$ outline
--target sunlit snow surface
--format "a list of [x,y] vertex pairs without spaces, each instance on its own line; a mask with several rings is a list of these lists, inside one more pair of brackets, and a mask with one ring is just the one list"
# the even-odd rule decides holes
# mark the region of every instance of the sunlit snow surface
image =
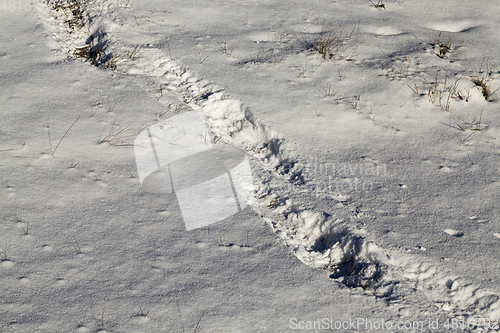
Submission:
[[[357,321],[359,330],[372,331],[365,321],[400,323],[423,322],[422,331],[448,331],[465,322],[463,331],[497,331],[500,314],[498,155],[500,90],[485,99],[477,82],[485,82],[493,93],[498,87],[498,15],[500,4],[496,1],[469,2],[387,1],[382,9],[367,1],[215,1],[93,1],[83,8],[82,28],[71,24],[73,16],[60,10],[50,14],[42,5],[17,4],[0,7],[0,39],[2,118],[0,125],[1,210],[0,235],[0,326],[2,332],[157,332],[289,332],[317,321],[334,329],[335,322]],[[73,56],[80,48],[98,43],[109,44],[100,65],[118,55],[115,69],[98,68]],[[193,125],[174,134],[159,131],[181,117]],[[324,59],[315,49],[320,38],[334,40]]]

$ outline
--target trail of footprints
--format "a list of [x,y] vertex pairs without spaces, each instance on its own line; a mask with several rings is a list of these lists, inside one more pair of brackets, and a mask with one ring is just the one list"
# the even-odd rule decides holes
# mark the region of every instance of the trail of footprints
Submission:
[[[313,267],[326,270],[332,279],[366,293],[384,298],[388,303],[400,302],[416,290],[424,291],[441,310],[449,311],[456,315],[477,315],[494,318],[500,317],[500,298],[493,292],[479,289],[446,272],[436,263],[431,263],[415,255],[392,253],[379,247],[371,241],[359,222],[358,213],[347,210],[340,195],[335,198],[322,194],[313,193],[307,185],[311,180],[291,150],[286,148],[292,145],[276,133],[269,133],[238,100],[229,98],[223,90],[206,80],[199,79],[160,50],[152,47],[143,47],[139,59],[118,64],[117,70],[130,76],[169,111],[165,115],[190,110],[199,110],[205,115],[215,140],[221,140],[245,150],[260,162],[258,176],[254,178],[256,192],[253,208],[267,220],[281,243],[286,243],[302,262]],[[63,18],[53,19],[46,12],[44,20],[59,42],[66,50],[77,44],[85,34],[64,34]],[[100,10],[88,7],[87,12],[94,27],[101,26],[105,20],[109,29],[120,29],[114,22],[120,18],[113,18],[113,3],[105,1]],[[329,200],[335,213],[319,211],[304,206],[305,196],[310,198],[306,201]],[[461,232],[454,230],[445,230],[449,235],[456,236]],[[11,261],[1,260],[0,268],[9,266]],[[289,170],[284,167],[287,163],[293,167]]]

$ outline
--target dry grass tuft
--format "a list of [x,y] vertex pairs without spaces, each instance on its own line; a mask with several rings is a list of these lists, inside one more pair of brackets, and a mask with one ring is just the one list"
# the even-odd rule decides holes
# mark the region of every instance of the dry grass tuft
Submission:
[[382,0],[379,0],[377,4],[373,4],[374,7],[380,10],[384,9],[385,11],[386,9],[385,5]]
[[73,53],[75,57],[89,61],[93,65],[100,68],[105,68],[112,69],[116,68],[116,64],[120,57],[121,56],[113,56],[113,54],[107,52],[109,48],[113,43],[112,38],[108,39],[106,35],[101,29],[97,29],[89,38],[86,45],[81,47],[77,47]]
[[437,39],[434,44],[437,57],[444,58],[447,53],[451,51],[453,43],[453,38],[452,36],[448,36],[448,41],[445,43],[441,41],[441,36],[442,32],[440,32]]
[[[54,0],[50,2],[51,8],[65,17],[65,22],[68,26],[68,33],[72,34],[75,30],[83,28],[85,24],[85,19],[84,14],[87,1],[83,0]],[[57,15],[55,18],[58,19]]]
[[357,54],[355,53],[361,42],[358,42],[359,26],[355,27],[348,36],[344,37],[342,35],[343,31],[335,28],[331,25],[323,25],[319,35],[315,41],[310,44],[312,49],[320,55],[323,59],[328,60],[336,58],[341,58],[347,61],[353,61]]
[[320,34],[315,43],[314,47],[314,51],[318,52],[322,57],[324,59],[330,59],[334,57],[338,52],[340,48],[341,40],[341,33],[339,30],[331,29],[331,25],[323,26],[321,30]]
[[471,76],[471,80],[476,86],[480,88],[482,94],[486,100],[489,100],[492,95],[497,91],[500,89],[500,87],[492,91],[491,88],[491,81],[492,79],[489,74],[485,72],[480,76]]
[[102,26],[93,27],[90,23],[92,21],[87,12],[87,5],[90,0],[55,0],[51,2],[51,8],[55,14],[53,14],[55,19],[63,18],[66,28],[67,34],[78,40],[82,38],[86,39],[83,46],[71,47],[67,52],[75,57],[88,61],[93,65],[102,69],[116,69],[118,62],[125,60],[135,60],[139,57],[137,55],[143,46],[137,45],[131,50],[118,54],[114,54],[110,52],[110,48],[115,42],[113,36],[109,37]]

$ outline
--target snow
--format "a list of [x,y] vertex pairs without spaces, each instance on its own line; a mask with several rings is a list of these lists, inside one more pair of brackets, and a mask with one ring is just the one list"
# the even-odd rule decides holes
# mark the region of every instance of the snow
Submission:
[[[486,98],[478,83],[486,83],[493,93],[500,85],[498,78],[498,1],[386,1],[384,10],[367,1],[160,1],[94,0],[82,8],[82,21],[54,6],[65,2],[9,7],[0,7],[0,40],[2,121],[0,125],[1,212],[0,235],[0,327],[2,332],[287,332],[313,327],[316,321],[334,331],[336,322],[356,322],[360,331],[390,330],[389,324],[423,322],[419,331],[498,331],[500,315],[499,157],[499,90]],[[101,57],[87,62],[74,55],[87,47],[106,47]],[[313,49],[318,40],[332,38],[334,45],[323,57]],[[367,321],[383,323],[385,328],[368,327]]]

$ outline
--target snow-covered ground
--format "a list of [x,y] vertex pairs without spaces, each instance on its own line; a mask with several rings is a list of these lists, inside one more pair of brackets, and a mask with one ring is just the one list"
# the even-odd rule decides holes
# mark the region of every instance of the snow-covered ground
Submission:
[[[500,98],[498,26],[499,2],[387,0],[378,4],[367,1],[256,1],[56,0],[46,4],[0,0],[1,115],[0,132],[1,203],[0,242],[0,332],[284,332],[308,330],[347,331],[500,331],[500,224],[499,199]],[[181,168],[198,174],[183,180],[198,189],[197,179],[211,180],[227,161],[187,160],[144,179],[145,151],[152,147],[159,168],[162,149],[173,147],[161,134],[179,119],[197,114],[205,121],[204,144],[215,149],[232,149],[246,155],[252,176],[252,202],[241,200],[241,174],[228,173],[237,211],[224,210],[223,184],[214,190],[213,206],[196,205],[211,189],[187,192],[176,183],[175,173]],[[229,212],[223,220],[191,229],[186,212],[188,208],[208,218]],[[188,139],[189,129],[181,128],[182,136]],[[176,193],[163,187],[165,180]]]

